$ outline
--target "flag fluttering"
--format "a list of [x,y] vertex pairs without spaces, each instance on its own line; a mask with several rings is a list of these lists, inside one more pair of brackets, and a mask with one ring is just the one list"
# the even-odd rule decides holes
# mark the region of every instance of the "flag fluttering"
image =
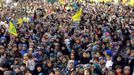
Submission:
[[22,25],[23,23],[23,19],[21,18],[17,20],[19,21],[16,23]]
[[23,22],[29,22],[30,19],[26,17],[24,17],[23,20]]
[[76,13],[73,17],[72,15],[72,19],[74,22],[79,21],[80,21],[83,9],[82,11],[82,8],[79,8],[81,9],[77,12]]
[[134,0],[130,0],[128,4],[131,6],[134,6]]
[[127,3],[127,0],[122,0],[122,4],[123,4]]
[[10,24],[8,31],[9,33],[15,36],[18,36],[16,29],[13,23],[10,21],[9,26]]
[[59,0],[59,3],[64,5],[66,2],[65,0]]
[[83,0],[78,0],[78,2],[83,2]]

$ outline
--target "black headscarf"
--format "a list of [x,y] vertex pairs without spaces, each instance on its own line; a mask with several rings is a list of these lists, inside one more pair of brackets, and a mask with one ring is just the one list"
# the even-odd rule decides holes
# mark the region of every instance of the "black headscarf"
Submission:
[[[37,64],[35,67],[35,68],[32,75],[39,75],[40,73],[44,74],[44,70],[42,64]],[[37,70],[37,67],[41,67],[42,69],[39,73]]]

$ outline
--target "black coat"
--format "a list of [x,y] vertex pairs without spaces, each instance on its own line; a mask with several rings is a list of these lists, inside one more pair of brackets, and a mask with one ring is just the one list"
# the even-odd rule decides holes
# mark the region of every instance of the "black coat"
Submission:
[[[45,75],[44,70],[42,66],[42,64],[37,64],[35,67],[34,71],[33,71],[32,75],[40,75],[38,74],[43,73]],[[37,67],[41,67],[42,69],[39,73],[37,70]]]

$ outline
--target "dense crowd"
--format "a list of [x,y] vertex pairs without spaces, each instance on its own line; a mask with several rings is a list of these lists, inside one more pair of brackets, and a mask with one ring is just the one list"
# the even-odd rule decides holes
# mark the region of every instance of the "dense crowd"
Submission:
[[[57,6],[49,5],[44,5],[44,6],[40,3],[34,3],[30,2],[24,2],[23,6],[19,5],[16,7],[11,7],[13,8],[8,7],[0,8],[0,75],[134,75],[134,8],[132,7],[119,5],[107,4],[95,4],[85,3],[87,4],[75,3],[73,4],[69,3],[63,6],[57,3],[54,4]],[[71,17],[80,9],[78,8],[83,8],[83,11],[80,22],[72,22]],[[16,37],[8,33],[9,21],[12,21],[16,27],[18,36]],[[30,21],[24,21],[22,25],[17,23],[17,18],[28,17]],[[75,6],[72,8],[65,8],[65,6]],[[47,15],[47,11],[48,13],[54,12],[54,13]],[[49,11],[45,8],[53,9]],[[28,9],[27,5],[29,7],[29,11]]]

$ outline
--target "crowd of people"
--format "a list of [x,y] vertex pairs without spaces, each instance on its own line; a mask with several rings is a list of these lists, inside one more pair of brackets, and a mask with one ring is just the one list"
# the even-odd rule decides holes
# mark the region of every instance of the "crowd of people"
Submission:
[[[53,5],[49,4],[49,5],[42,4],[37,2],[32,2],[31,0],[27,0],[30,2],[25,2],[25,0],[22,4],[19,4],[15,7],[8,7],[0,8],[0,75],[134,75],[134,8],[129,6],[116,5],[112,4],[93,4],[86,2],[86,4],[78,3],[80,2],[74,3],[69,3],[65,5],[60,5],[58,2]],[[12,21],[16,27],[18,35],[17,37],[12,35],[8,33],[9,21]],[[83,10],[80,22],[73,22],[71,18],[80,8],[84,9]],[[23,17],[28,17],[30,21],[23,21],[23,24],[16,23],[18,19]]]

